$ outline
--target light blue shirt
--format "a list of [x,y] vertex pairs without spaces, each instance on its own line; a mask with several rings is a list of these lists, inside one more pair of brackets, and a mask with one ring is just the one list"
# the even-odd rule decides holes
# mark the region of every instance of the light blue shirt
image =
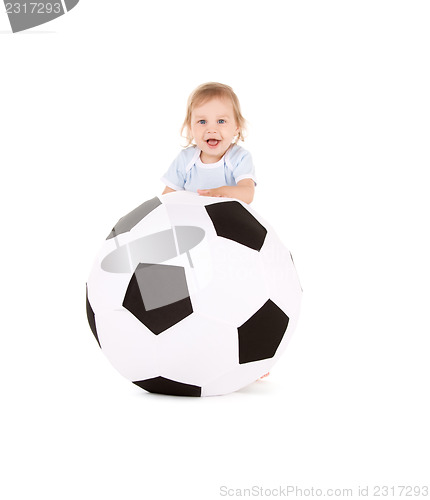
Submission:
[[255,170],[250,153],[240,146],[233,144],[222,158],[217,162],[212,164],[202,163],[200,159],[200,154],[201,150],[195,146],[188,147],[179,153],[165,174],[161,179],[164,184],[174,190],[184,190],[196,192],[199,189],[208,189],[220,187],[225,185],[234,186],[241,180],[246,179],[252,179],[256,185]]

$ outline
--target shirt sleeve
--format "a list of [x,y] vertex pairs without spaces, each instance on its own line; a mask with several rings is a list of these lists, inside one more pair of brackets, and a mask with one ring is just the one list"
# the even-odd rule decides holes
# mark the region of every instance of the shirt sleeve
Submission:
[[166,173],[162,176],[161,181],[167,186],[172,189],[177,190],[184,190],[186,172],[185,171],[186,167],[185,160],[185,156],[182,151],[173,161]]
[[248,178],[253,180],[255,185],[257,184],[256,180],[255,169],[252,158],[251,154],[247,151],[243,150],[239,156],[234,163],[233,168],[233,176],[237,184],[240,181]]

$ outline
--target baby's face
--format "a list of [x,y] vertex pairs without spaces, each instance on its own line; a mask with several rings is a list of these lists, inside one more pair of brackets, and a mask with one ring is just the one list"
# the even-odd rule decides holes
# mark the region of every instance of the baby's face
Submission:
[[191,131],[197,146],[201,151],[200,157],[202,162],[207,163],[214,163],[220,160],[230,146],[234,138],[238,134],[239,129],[234,116],[233,105],[229,99],[214,98],[194,108],[191,115]]

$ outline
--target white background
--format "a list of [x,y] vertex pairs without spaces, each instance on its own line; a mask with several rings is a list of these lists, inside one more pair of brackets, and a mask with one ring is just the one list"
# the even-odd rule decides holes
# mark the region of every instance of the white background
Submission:
[[[357,496],[358,486],[388,485],[429,485],[429,336],[429,207],[428,185],[430,114],[430,5],[422,1],[194,1],[82,0],[68,15],[27,32],[11,35],[6,14],[0,13],[1,317],[1,454],[4,458],[0,491],[4,499],[220,499],[220,486],[243,489],[253,487],[352,488]],[[214,80],[230,84],[238,94],[250,128],[244,146],[253,154],[259,182],[253,207],[275,227],[294,257],[304,291],[301,319],[288,349],[268,378],[225,397],[193,399],[148,395],[116,373],[98,347],[86,322],[85,283],[95,254],[117,219],[163,189],[159,179],[181,147],[180,131],[188,95],[198,84]]]

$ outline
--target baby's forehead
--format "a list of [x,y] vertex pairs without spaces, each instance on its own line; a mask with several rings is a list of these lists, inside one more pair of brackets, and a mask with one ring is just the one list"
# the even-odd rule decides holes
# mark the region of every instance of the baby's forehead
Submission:
[[214,96],[201,101],[201,102],[196,102],[191,111],[192,115],[198,114],[214,112],[219,112],[223,114],[233,114],[234,110],[232,100],[227,97],[221,96]]

